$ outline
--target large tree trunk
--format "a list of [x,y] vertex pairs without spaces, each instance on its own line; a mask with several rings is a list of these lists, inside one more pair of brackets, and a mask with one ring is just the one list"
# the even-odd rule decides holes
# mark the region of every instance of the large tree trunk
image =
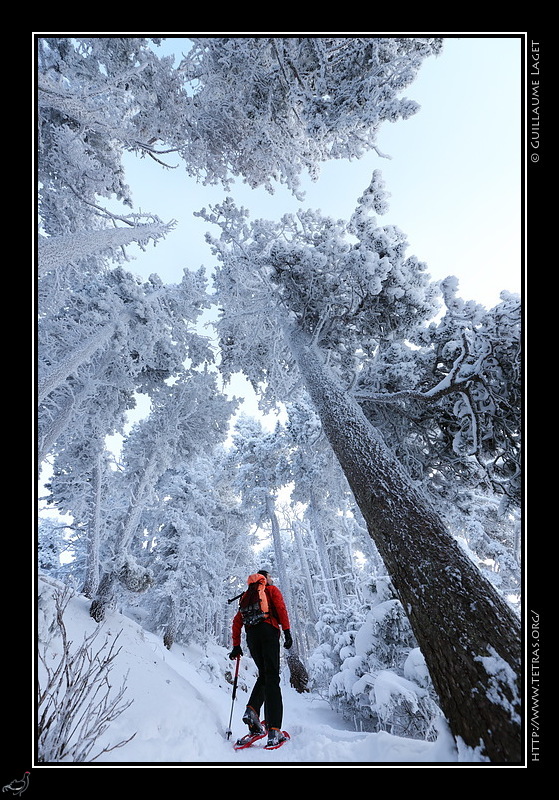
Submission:
[[356,403],[341,387],[323,363],[320,355],[300,330],[285,329],[309,393],[319,415],[325,432],[345,474],[405,610],[428,667],[443,710],[455,738],[471,748],[478,748],[484,758],[497,763],[522,763],[521,706],[521,634],[519,620],[458,545],[426,497],[417,490]]

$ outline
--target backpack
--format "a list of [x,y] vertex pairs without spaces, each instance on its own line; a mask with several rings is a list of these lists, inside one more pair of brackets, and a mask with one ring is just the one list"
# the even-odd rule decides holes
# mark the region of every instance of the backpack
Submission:
[[265,589],[266,581],[263,575],[250,575],[248,579],[248,589],[240,596],[239,605],[239,609],[245,626],[251,627],[268,618],[270,614],[268,599]]

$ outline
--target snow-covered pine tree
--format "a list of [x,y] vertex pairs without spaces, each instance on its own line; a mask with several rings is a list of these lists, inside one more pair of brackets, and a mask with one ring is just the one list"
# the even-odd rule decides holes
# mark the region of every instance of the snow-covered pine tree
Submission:
[[192,370],[180,376],[171,386],[164,384],[155,398],[150,415],[136,424],[125,442],[124,450],[127,490],[127,507],[114,532],[112,540],[108,546],[103,565],[104,573],[90,610],[91,616],[98,621],[104,618],[106,608],[112,603],[117,582],[134,591],[147,589],[152,581],[151,572],[140,565],[134,555],[134,541],[140,530],[143,511],[158,502],[156,488],[160,477],[178,461],[183,461],[223,441],[227,434],[229,418],[236,403],[217,390],[215,373]]
[[[67,429],[75,425],[80,429],[83,416],[104,415],[103,427],[105,436],[121,430],[123,413],[135,405],[135,392],[150,394],[156,393],[162,381],[180,373],[186,360],[194,367],[214,360],[208,339],[196,330],[197,321],[207,303],[206,280],[202,272],[192,273],[185,270],[181,283],[165,285],[155,276],[143,282],[118,267],[102,276],[85,277],[68,296],[68,302],[53,313],[43,313],[38,324],[38,374],[39,392],[38,435],[40,460],[44,459]],[[114,421],[108,418],[109,409],[113,409]]]
[[83,429],[76,429],[52,461],[52,475],[45,487],[50,493],[46,498],[47,504],[56,508],[58,513],[70,515],[74,532],[72,549],[74,558],[67,559],[68,565],[66,569],[81,584],[83,593],[88,597],[92,597],[98,586],[100,574],[100,550],[108,522],[107,489],[110,478],[109,454],[105,445],[105,432],[90,425],[98,425],[104,419],[99,415],[95,420],[85,416]]
[[380,576],[373,581],[364,622],[352,636],[351,645],[345,648],[340,671],[333,677],[329,687],[329,696],[334,705],[359,728],[367,730],[385,730],[396,736],[425,739],[432,733],[433,720],[441,713],[433,699],[433,691],[426,666],[420,650],[416,646],[406,615],[387,577]]
[[[221,238],[211,240],[219,264],[216,270],[216,289],[223,312],[217,325],[222,347],[224,376],[241,369],[270,401],[287,399],[303,381],[411,623],[453,734],[472,747],[482,746],[487,759],[497,762],[517,762],[522,760],[520,713],[521,639],[519,620],[458,545],[434,505],[411,479],[348,391],[360,365],[387,341],[406,340],[435,315],[437,290],[430,282],[423,264],[413,257],[406,257],[406,237],[393,226],[380,228],[368,214],[383,198],[373,184],[360,200],[356,215],[347,226],[309,211],[283,217],[279,223],[260,221],[249,223],[246,212],[237,209],[231,200],[201,215],[221,228]],[[462,360],[460,352],[442,382],[450,393],[470,384],[480,376],[475,364]],[[436,416],[436,404],[428,406]]]
[[[90,228],[96,197],[115,197],[130,205],[130,194],[121,165],[124,149],[173,167],[181,159],[188,173],[205,182],[228,185],[233,176],[240,176],[252,186],[266,186],[270,191],[277,180],[297,192],[302,171],[316,179],[320,163],[328,159],[357,158],[377,146],[377,135],[381,124],[408,118],[417,112],[419,105],[402,94],[416,77],[425,59],[442,52],[443,38],[422,37],[191,37],[191,46],[176,69],[172,58],[157,57],[158,37],[42,37],[37,40],[40,203],[47,235],[59,235]],[[74,208],[76,195],[82,202]]]
[[131,206],[130,190],[126,183],[122,163],[123,151],[128,151],[158,160],[165,158],[169,150],[175,150],[187,124],[185,109],[190,101],[182,78],[173,65],[173,59],[160,59],[153,48],[162,40],[130,37],[43,37],[37,39],[38,142],[39,213],[46,236],[65,235],[99,227],[98,199],[113,197]]
[[214,626],[216,613],[225,606],[224,587],[224,576],[227,570],[223,538],[212,526],[211,491],[211,479],[206,485],[203,478],[211,478],[211,473],[201,459],[196,459],[190,470],[166,483],[166,499],[159,509],[160,524],[156,536],[156,543],[152,551],[155,586],[149,601],[150,615],[146,621],[148,626],[162,634],[165,645],[170,648],[177,639],[185,644],[194,641],[204,642],[210,636],[216,638]]
[[165,644],[169,649],[176,640],[185,643],[195,640],[202,643],[210,638],[219,644],[229,645],[227,602],[230,580],[236,569],[245,574],[249,563],[247,531],[250,523],[242,514],[238,497],[233,491],[222,453],[218,448],[177,464],[161,477],[158,488],[160,503],[147,518],[153,517],[153,542],[147,555],[154,577],[154,587],[141,603],[144,626],[162,636]]
[[[421,481],[434,499],[456,504],[462,490],[467,493],[474,488],[491,502],[496,498],[502,500],[502,513],[515,513],[521,502],[520,460],[521,428],[519,388],[521,384],[521,310],[519,296],[504,293],[500,303],[489,311],[474,301],[465,302],[459,297],[456,279],[448,278],[440,283],[446,310],[438,321],[416,329],[410,341],[413,349],[406,343],[386,339],[364,365],[353,392],[370,420],[377,427],[415,480]],[[429,409],[435,400],[439,412],[434,416]]]
[[316,633],[317,645],[309,658],[310,686],[313,691],[321,695],[331,702],[336,699],[330,691],[332,682],[340,672],[344,659],[353,653],[353,643],[356,633],[364,623],[364,610],[355,604],[347,604],[342,608],[337,607],[333,604],[328,602],[321,602],[319,609],[319,618],[316,624]]
[[369,537],[355,520],[361,516],[345,477],[322,430],[320,422],[307,397],[302,397],[298,403],[290,403],[286,406],[289,418],[285,427],[292,441],[290,452],[290,466],[293,479],[292,500],[301,504],[302,509],[301,516],[309,537],[314,543],[314,565],[313,570],[315,591],[319,586],[328,601],[341,607],[349,597],[361,601],[361,582],[356,573],[356,559],[359,552],[363,558],[371,550]]
[[150,370],[169,377],[179,371],[185,359],[190,357],[195,366],[212,358],[207,339],[194,330],[194,325],[207,301],[204,274],[184,272],[181,284],[163,285],[156,275],[144,283],[118,267],[102,277],[93,277],[72,288],[66,304],[54,313],[42,316],[38,324],[39,336],[38,401],[42,402],[61,387],[97,354],[111,348],[115,354],[130,359],[125,371],[139,376],[145,371],[144,381],[148,382]]
[[[242,496],[244,507],[252,509],[253,521],[257,528],[264,524],[269,524],[273,553],[274,569],[288,608],[293,608],[291,595],[290,576],[286,568],[284,547],[276,505],[277,492],[289,483],[290,479],[287,444],[280,425],[274,432],[267,433],[259,420],[241,415],[234,425],[230,459],[236,475],[235,483]],[[299,646],[298,638],[299,632],[294,613],[292,614],[291,627],[294,645],[293,653],[297,653]]]
[[264,186],[271,192],[276,181],[284,182],[291,191],[298,192],[300,174],[305,171],[316,180],[320,164],[326,160],[358,158],[371,149],[377,149],[377,133],[383,122],[409,118],[418,110],[419,105],[401,94],[415,78],[424,60],[441,52],[443,40],[439,38],[385,37],[246,37],[192,37],[192,45],[179,68],[194,89],[193,110],[189,117],[190,128],[181,153],[191,173],[209,182],[222,181],[226,186],[231,175],[241,175],[251,187]]
[[70,549],[71,528],[63,521],[45,517],[39,520],[37,545],[38,549],[37,564],[39,571],[56,579],[60,579],[63,573],[63,568],[61,564],[61,556],[66,549]]

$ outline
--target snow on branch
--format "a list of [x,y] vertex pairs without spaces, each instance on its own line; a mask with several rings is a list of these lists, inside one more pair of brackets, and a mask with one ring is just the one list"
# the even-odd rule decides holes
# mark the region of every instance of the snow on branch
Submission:
[[165,224],[158,220],[145,224],[134,224],[127,220],[131,227],[85,231],[58,236],[47,237],[41,236],[38,241],[38,272],[39,276],[87,257],[120,248],[135,242],[141,249],[145,249],[145,245],[151,240],[155,242],[164,237],[174,227],[174,223]]
[[[457,358],[448,374],[436,385],[427,391],[409,390],[402,390],[390,393],[375,392],[362,390],[354,392],[354,397],[358,399],[386,403],[395,403],[403,399],[426,400],[438,400],[447,395],[456,392],[468,393],[473,381],[483,381],[481,374],[469,365],[464,370],[468,374],[464,377],[461,373],[466,357],[470,354],[465,334],[463,334],[463,345]],[[482,363],[479,358],[475,366],[479,369]]]

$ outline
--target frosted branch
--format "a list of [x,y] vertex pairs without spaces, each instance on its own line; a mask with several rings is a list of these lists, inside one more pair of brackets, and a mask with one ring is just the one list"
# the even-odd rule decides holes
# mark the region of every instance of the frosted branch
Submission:
[[[438,400],[447,395],[457,392],[467,392],[471,386],[473,381],[482,381],[481,376],[469,366],[467,377],[459,378],[459,374],[469,353],[465,334],[463,334],[463,343],[460,353],[449,372],[437,385],[426,391],[408,390],[403,390],[391,393],[385,393],[361,391],[356,391],[353,396],[357,399],[370,400],[375,402],[388,403],[394,403],[406,399],[410,399],[423,401],[428,400]],[[478,359],[475,366],[480,369],[482,359]]]

